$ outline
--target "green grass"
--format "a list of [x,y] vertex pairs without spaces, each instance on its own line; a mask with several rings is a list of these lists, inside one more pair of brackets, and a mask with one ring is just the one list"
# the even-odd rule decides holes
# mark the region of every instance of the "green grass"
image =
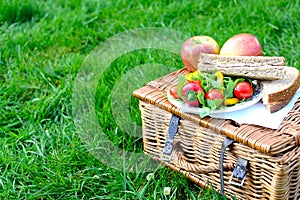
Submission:
[[[147,182],[145,169],[137,167],[131,172],[114,168],[102,162],[100,157],[87,150],[74,121],[72,99],[76,78],[82,64],[90,53],[103,42],[119,33],[136,28],[158,27],[171,29],[179,32],[186,38],[195,35],[209,35],[216,39],[220,46],[232,35],[242,32],[252,33],[257,36],[263,47],[264,55],[280,55],[286,57],[287,64],[299,68],[299,41],[300,33],[299,10],[299,0],[289,1],[283,0],[251,1],[163,1],[104,1],[92,0],[16,1],[0,0],[0,199],[226,199],[217,194],[213,189],[202,189],[186,179],[185,177],[166,168],[158,168],[153,171],[155,177]],[[111,104],[113,90],[119,81],[137,66],[149,63],[169,66],[174,70],[183,67],[179,55],[158,49],[139,49],[123,55],[112,62],[98,82],[96,100],[97,121],[110,142],[121,149],[138,154],[142,152],[142,141],[120,128],[114,118]],[[130,117],[139,127],[141,123],[137,99],[129,97]],[[126,165],[129,161],[120,159],[118,152],[114,152],[111,159],[122,160]],[[164,187],[171,187],[171,194],[167,197],[163,193]],[[136,87],[143,85],[147,79],[142,77]]]

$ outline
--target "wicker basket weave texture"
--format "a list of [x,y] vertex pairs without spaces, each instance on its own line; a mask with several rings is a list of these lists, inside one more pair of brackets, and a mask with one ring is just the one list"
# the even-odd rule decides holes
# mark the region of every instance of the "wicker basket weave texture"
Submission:
[[[140,108],[142,116],[143,126],[143,136],[144,152],[184,175],[197,184],[204,187],[209,183],[213,185],[216,189],[220,189],[219,158],[222,143],[226,136],[237,141],[230,147],[226,151],[224,162],[224,171],[225,194],[235,196],[239,199],[296,199],[300,198],[300,173],[300,148],[299,143],[300,105],[300,101],[297,102],[293,109],[286,117],[278,130],[274,130],[257,126],[249,125],[239,125],[230,120],[220,120],[207,117],[202,119],[196,115],[183,113],[173,106],[169,102],[166,98],[166,90],[177,84],[177,77],[179,73],[184,74],[188,72],[184,69],[175,72],[151,82],[146,86],[135,91],[133,95],[140,99]],[[161,160],[166,137],[168,130],[170,119],[173,113],[181,117],[179,128],[174,140],[175,146],[172,159],[169,163]],[[229,184],[231,172],[239,156],[249,161],[248,172],[244,185],[240,187],[233,186]]]
[[176,84],[177,86],[177,80],[178,74],[185,74],[189,71],[182,69],[148,83],[146,86],[134,91],[134,96],[145,102],[155,105],[169,112],[177,115],[181,117],[193,121],[201,126],[215,131],[245,145],[258,150],[266,154],[275,155],[279,153],[284,152],[297,146],[300,144],[300,100],[297,101],[293,109],[285,118],[278,130],[275,130],[258,126],[250,125],[239,125],[234,122],[235,121],[214,119],[208,117],[201,119],[196,115],[183,113],[168,101],[166,97],[166,91]]
[[[246,146],[240,143],[236,143],[227,151],[224,162],[228,171],[225,172],[225,194],[235,196],[239,199],[295,199],[299,198],[299,191],[300,179],[298,178],[300,174],[300,147],[297,147],[291,151],[273,156],[264,154],[257,150]],[[195,123],[188,120],[181,120],[178,132],[175,138],[175,149],[173,154],[181,154],[174,156],[170,163],[165,162],[166,165],[184,174],[200,186],[205,187],[207,183],[211,183],[216,189],[220,190],[219,157],[222,141],[226,137],[209,129],[198,126]],[[168,121],[171,117],[170,113],[151,104],[143,102],[139,102],[142,111],[143,127],[143,134],[144,152],[159,160],[161,159],[168,127]],[[242,188],[238,188],[228,184],[233,166],[239,156],[249,161],[248,175]],[[159,114],[161,121],[150,117]]]

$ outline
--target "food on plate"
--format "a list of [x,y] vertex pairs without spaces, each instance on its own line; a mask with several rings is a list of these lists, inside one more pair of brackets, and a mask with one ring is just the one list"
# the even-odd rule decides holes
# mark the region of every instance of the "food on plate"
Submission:
[[300,86],[300,79],[299,70],[293,67],[286,66],[286,62],[284,57],[253,56],[226,56],[206,54],[201,54],[199,60],[198,66],[199,70],[207,73],[213,71],[217,69],[225,75],[230,76],[235,76],[247,78],[250,78],[254,80],[259,80],[262,87],[263,104],[265,105],[271,113],[275,112],[279,110],[289,103],[292,98]]
[[285,74],[285,70],[284,70],[286,62],[284,57],[268,56],[227,56],[207,54],[201,53],[198,63],[198,67],[199,71],[206,72],[211,72],[217,70],[221,72],[225,75],[243,77],[260,80],[277,80],[282,78]]
[[250,83],[245,81],[240,81],[242,82],[239,82],[235,85],[234,90],[234,95],[239,99],[247,99],[251,97],[252,97],[253,93],[253,89]]
[[223,101],[224,99],[224,97],[223,92],[225,91],[218,89],[213,89],[209,90],[205,95],[205,98],[211,100],[219,99]]
[[194,80],[196,81],[188,81],[183,87],[181,91],[182,97],[185,102],[186,103],[191,106],[199,107],[198,106],[200,105],[200,101],[198,100],[197,96],[199,93],[203,93],[204,95],[204,91],[199,80]]
[[300,86],[300,77],[299,70],[293,67],[290,67],[286,66],[284,70],[285,74],[283,78],[279,80],[269,81],[261,81],[262,91],[263,99],[262,97],[263,104],[265,104],[271,113],[279,110],[289,103],[292,98],[293,97]]
[[171,87],[171,90],[170,88],[169,92],[172,97],[172,98],[177,99],[179,99],[180,98],[177,92],[178,90],[178,88],[176,84],[175,86]]
[[186,40],[182,46],[181,53],[181,57],[184,64],[187,69],[193,72],[197,69],[197,64],[200,53],[219,54],[220,49],[218,44],[212,37],[203,35],[199,35],[201,36],[194,36],[190,38],[187,41]]
[[227,106],[233,105],[238,103],[240,100],[238,98],[234,97],[232,98],[228,98],[224,100],[224,105]]
[[[216,71],[213,73],[204,73],[197,71],[186,74],[185,76],[181,74],[178,77],[178,88],[177,93],[180,97],[179,99],[184,102],[188,105],[192,107],[202,108],[200,114],[201,117],[205,116],[209,114],[211,110],[215,110],[223,107],[224,106],[232,106],[240,102],[246,101],[249,96],[251,91],[251,97],[253,94],[253,87],[252,83],[250,84],[251,80],[247,79],[234,77],[224,76],[220,71]],[[173,97],[171,90],[170,90],[169,94]],[[240,85],[240,88],[235,86]],[[251,89],[248,88],[249,85]]]
[[262,56],[262,48],[256,36],[253,35],[248,33],[241,33],[233,36],[226,41],[222,47],[220,51],[220,55],[224,55],[241,56]]

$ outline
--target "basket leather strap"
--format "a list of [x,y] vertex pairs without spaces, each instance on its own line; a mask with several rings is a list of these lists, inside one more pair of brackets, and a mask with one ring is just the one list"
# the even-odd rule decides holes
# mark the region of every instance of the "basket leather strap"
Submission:
[[[161,159],[164,161],[169,162],[171,159],[174,147],[174,140],[175,136],[178,131],[180,121],[180,117],[174,114],[172,114],[169,125],[165,143],[163,150],[163,153]],[[221,194],[224,194],[224,166],[225,166],[226,169],[226,164],[224,165],[224,160],[226,148],[233,144],[234,142],[235,141],[229,138],[227,136],[222,143],[220,155],[219,166],[220,176],[221,190]],[[236,177],[237,178],[242,178],[242,185],[244,180],[246,171],[236,173],[234,168],[234,172],[232,176]],[[246,160],[238,158],[239,161],[236,166],[242,166],[239,168],[246,168],[246,166],[248,162]],[[188,167],[191,168],[191,166]]]
[[220,160],[220,175],[221,191],[222,196],[224,193],[224,170],[223,165],[224,159],[226,148],[233,144],[234,140],[230,139],[231,138],[226,137],[223,142],[221,147]]
[[180,120],[180,117],[174,114],[172,114],[169,125],[168,132],[166,137],[166,141],[164,146],[163,151],[162,159],[165,161],[170,161],[171,159],[171,155],[174,147],[174,143],[173,145],[175,134],[177,133]]

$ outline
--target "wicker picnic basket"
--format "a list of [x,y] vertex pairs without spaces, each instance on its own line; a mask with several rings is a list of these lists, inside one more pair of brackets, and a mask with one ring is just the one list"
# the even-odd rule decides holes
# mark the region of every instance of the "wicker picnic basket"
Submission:
[[234,196],[238,199],[300,199],[300,164],[300,100],[297,101],[294,107],[285,118],[281,125],[277,130],[251,125],[240,125],[231,120],[214,119],[209,117],[201,118],[198,115],[183,113],[170,103],[166,97],[166,91],[177,83],[178,74],[185,74],[189,72],[185,69],[181,69],[170,74],[148,83],[147,85],[134,91],[133,95],[140,99],[140,107],[142,118],[144,153],[153,157],[172,169],[184,174],[186,177],[202,187],[206,187],[209,184],[222,193],[224,192],[228,197]]

